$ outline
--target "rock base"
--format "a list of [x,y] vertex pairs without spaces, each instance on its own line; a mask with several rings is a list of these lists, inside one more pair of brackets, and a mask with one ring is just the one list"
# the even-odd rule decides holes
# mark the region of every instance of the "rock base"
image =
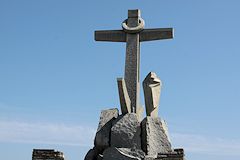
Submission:
[[100,120],[98,128],[95,139],[95,145],[86,155],[84,160],[184,160],[184,154],[183,149],[178,149],[172,150],[170,142],[167,133],[167,128],[165,124],[159,117],[150,117],[148,116],[140,122],[137,113],[128,113],[123,115],[119,115],[117,109],[109,109],[101,112]]
[[142,148],[144,152],[148,155],[155,156],[159,153],[170,153],[172,152],[171,145],[169,141],[163,126],[161,119],[158,116],[157,118],[148,116],[147,117],[143,119],[141,126],[142,126]]

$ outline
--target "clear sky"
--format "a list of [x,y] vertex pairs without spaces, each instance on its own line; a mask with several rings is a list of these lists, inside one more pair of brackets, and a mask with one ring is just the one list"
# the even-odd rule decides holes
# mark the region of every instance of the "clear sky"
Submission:
[[[154,0],[123,0],[119,1],[109,0],[18,0],[0,0],[0,160],[31,160],[32,148],[53,148],[63,151],[68,160],[81,160],[92,145],[101,110],[119,106],[116,78],[124,75],[125,43],[94,42],[94,30],[107,29],[120,29],[122,21],[127,18],[127,9],[141,9],[147,28],[174,27],[176,37],[172,40],[148,42],[141,43],[141,82],[150,71],[156,72],[163,82],[163,86],[159,113],[168,123],[172,143],[175,148],[181,147],[185,148],[186,156],[188,160],[213,160],[240,159],[240,129],[239,125],[240,119],[240,46],[239,41],[240,29],[240,0],[200,0],[196,1],[186,0]],[[143,103],[143,94],[141,89],[141,98]]]

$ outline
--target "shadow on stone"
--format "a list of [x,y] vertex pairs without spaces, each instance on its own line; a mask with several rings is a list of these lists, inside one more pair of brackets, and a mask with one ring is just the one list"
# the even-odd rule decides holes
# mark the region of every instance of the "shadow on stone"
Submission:
[[143,160],[145,156],[145,154],[142,150],[131,148],[119,148],[111,147],[107,149],[106,149],[103,154],[103,160]]
[[110,146],[110,139],[111,133],[112,123],[118,116],[118,109],[107,109],[109,110],[104,110],[101,112],[99,124],[97,132],[95,137],[94,144],[97,149],[96,150],[97,153],[102,154],[103,151]]

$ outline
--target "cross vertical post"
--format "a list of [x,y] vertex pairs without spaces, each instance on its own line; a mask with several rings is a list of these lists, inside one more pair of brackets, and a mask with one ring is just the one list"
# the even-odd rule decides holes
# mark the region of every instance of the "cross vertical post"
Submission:
[[[124,78],[126,83],[127,90],[131,101],[131,109],[133,113],[136,113],[136,110],[139,104],[140,104],[139,100],[140,96],[140,79],[139,81],[140,74],[139,70],[140,62],[140,54],[139,50],[140,48],[139,37],[139,33],[127,33],[126,38],[126,48],[125,67],[125,74]],[[140,10],[129,10],[128,13],[128,18],[127,23],[128,27],[135,27],[139,25]]]

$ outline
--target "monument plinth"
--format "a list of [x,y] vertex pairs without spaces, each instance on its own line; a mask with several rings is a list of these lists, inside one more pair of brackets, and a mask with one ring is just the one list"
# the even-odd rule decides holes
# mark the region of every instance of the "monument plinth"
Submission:
[[124,77],[117,79],[118,90],[120,102],[121,113],[120,114],[117,108],[104,110],[101,112],[99,124],[95,138],[93,150],[91,148],[85,157],[85,160],[165,160],[184,160],[184,153],[183,149],[173,149],[170,142],[166,123],[158,115],[158,111],[162,82],[154,72],[150,72],[146,77],[143,82],[146,112],[146,117],[142,120],[142,109],[140,101],[140,42],[156,40],[169,39],[173,38],[173,28],[166,28],[144,29],[145,22],[141,17],[140,10],[129,10],[127,19],[122,22],[122,30],[115,30],[95,31],[95,41],[126,42],[126,51],[125,70]]

